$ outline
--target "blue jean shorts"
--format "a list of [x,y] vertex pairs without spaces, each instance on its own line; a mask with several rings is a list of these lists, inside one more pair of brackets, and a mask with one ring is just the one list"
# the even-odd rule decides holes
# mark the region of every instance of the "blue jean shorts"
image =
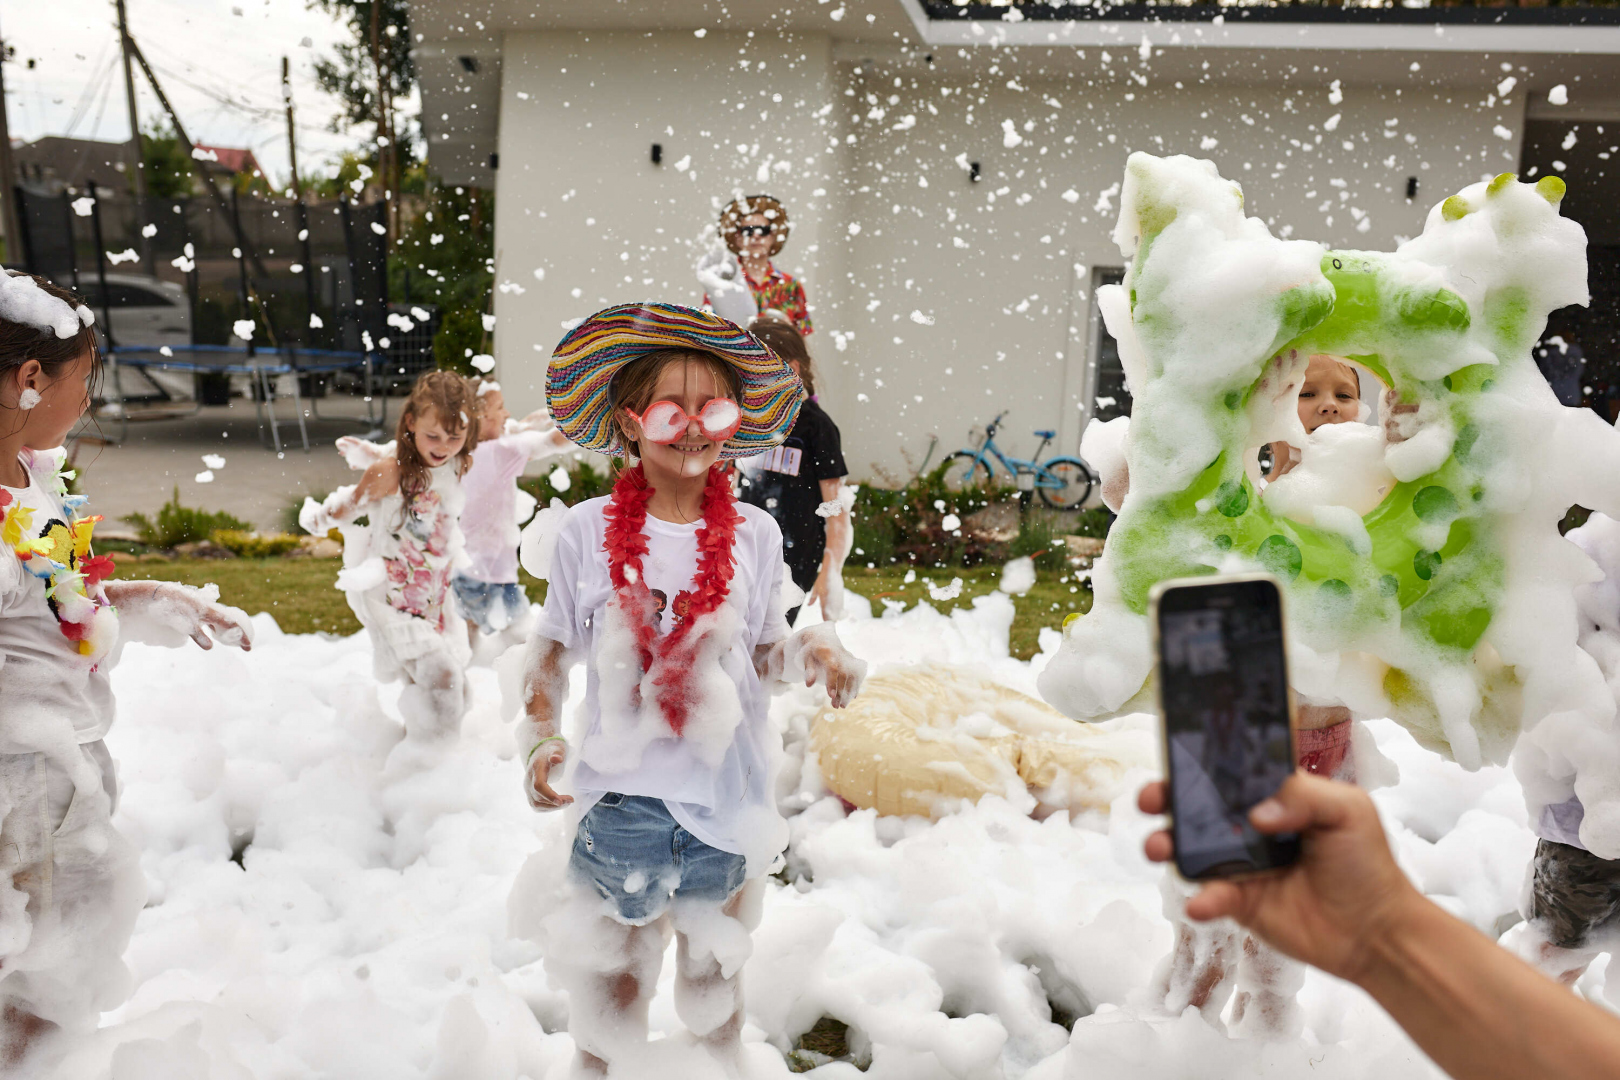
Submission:
[[592,884],[599,895],[615,904],[619,921],[642,926],[662,915],[675,898],[724,902],[745,883],[745,856],[723,851],[703,843],[676,822],[661,799],[608,792],[581,820],[573,845],[569,868],[578,880]]
[[[463,615],[475,624],[482,633],[493,634],[511,624],[528,603],[526,595],[518,583],[489,583],[458,574],[451,579]],[[506,619],[498,626],[494,625],[491,614],[498,604],[506,612]]]

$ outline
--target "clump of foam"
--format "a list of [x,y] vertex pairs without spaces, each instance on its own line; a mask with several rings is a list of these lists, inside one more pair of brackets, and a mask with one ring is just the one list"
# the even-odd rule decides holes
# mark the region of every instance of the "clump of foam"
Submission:
[[7,271],[0,275],[0,320],[36,327],[42,332],[50,332],[60,339],[72,338],[85,326],[94,325],[94,314],[88,306],[71,304],[44,291],[30,275]]

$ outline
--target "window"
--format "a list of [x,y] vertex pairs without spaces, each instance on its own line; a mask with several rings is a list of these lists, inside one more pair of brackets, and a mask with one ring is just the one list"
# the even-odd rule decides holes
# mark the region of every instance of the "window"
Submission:
[[1094,420],[1105,421],[1130,414],[1132,401],[1120,359],[1117,341],[1109,334],[1096,303],[1097,288],[1106,285],[1121,284],[1125,271],[1121,268],[1096,268],[1093,273],[1092,304],[1092,316],[1095,328],[1094,373],[1091,415]]
[[157,290],[122,282],[109,282],[107,289],[109,303],[104,305],[99,283],[94,280],[81,280],[82,292],[88,305],[94,310],[100,311],[104,306],[114,309],[136,307],[144,308],[159,307],[176,307],[175,302],[167,295]]

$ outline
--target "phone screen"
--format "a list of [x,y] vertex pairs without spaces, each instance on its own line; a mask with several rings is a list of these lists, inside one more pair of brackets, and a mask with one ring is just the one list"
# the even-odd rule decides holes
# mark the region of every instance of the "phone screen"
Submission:
[[1272,581],[1248,579],[1165,588],[1157,600],[1161,695],[1169,758],[1170,809],[1177,869],[1190,880],[1255,872],[1288,865],[1298,857],[1298,835],[1262,836],[1247,821],[1250,808],[1275,792],[1295,770],[1280,595]]

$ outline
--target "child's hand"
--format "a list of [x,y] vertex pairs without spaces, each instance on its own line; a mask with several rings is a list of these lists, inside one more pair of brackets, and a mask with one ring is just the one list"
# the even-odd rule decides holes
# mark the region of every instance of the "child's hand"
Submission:
[[[204,650],[213,649],[214,641],[251,651],[251,634],[245,613],[238,609],[217,603],[217,589],[211,585],[205,590],[170,582],[132,581],[108,581],[105,587],[109,601],[129,620],[145,620],[161,630],[175,632],[189,638]],[[139,629],[132,622],[127,624],[131,632]],[[162,644],[180,644],[176,638]],[[131,637],[141,637],[140,633],[131,633]]]
[[525,793],[532,808],[538,812],[559,809],[572,803],[574,797],[556,792],[549,784],[549,775],[552,769],[563,764],[566,758],[567,748],[566,743],[554,739],[543,742],[534,752],[525,780]]
[[805,648],[801,655],[801,661],[805,674],[805,686],[813,686],[819,683],[825,688],[834,708],[842,709],[855,699],[864,681],[867,664],[847,652],[835,639],[830,642],[817,641]]
[[1380,407],[1380,414],[1387,444],[1393,446],[1408,440],[1416,433],[1418,427],[1416,414],[1419,410],[1418,402],[1402,403],[1398,392],[1391,388],[1386,388],[1382,396]]

